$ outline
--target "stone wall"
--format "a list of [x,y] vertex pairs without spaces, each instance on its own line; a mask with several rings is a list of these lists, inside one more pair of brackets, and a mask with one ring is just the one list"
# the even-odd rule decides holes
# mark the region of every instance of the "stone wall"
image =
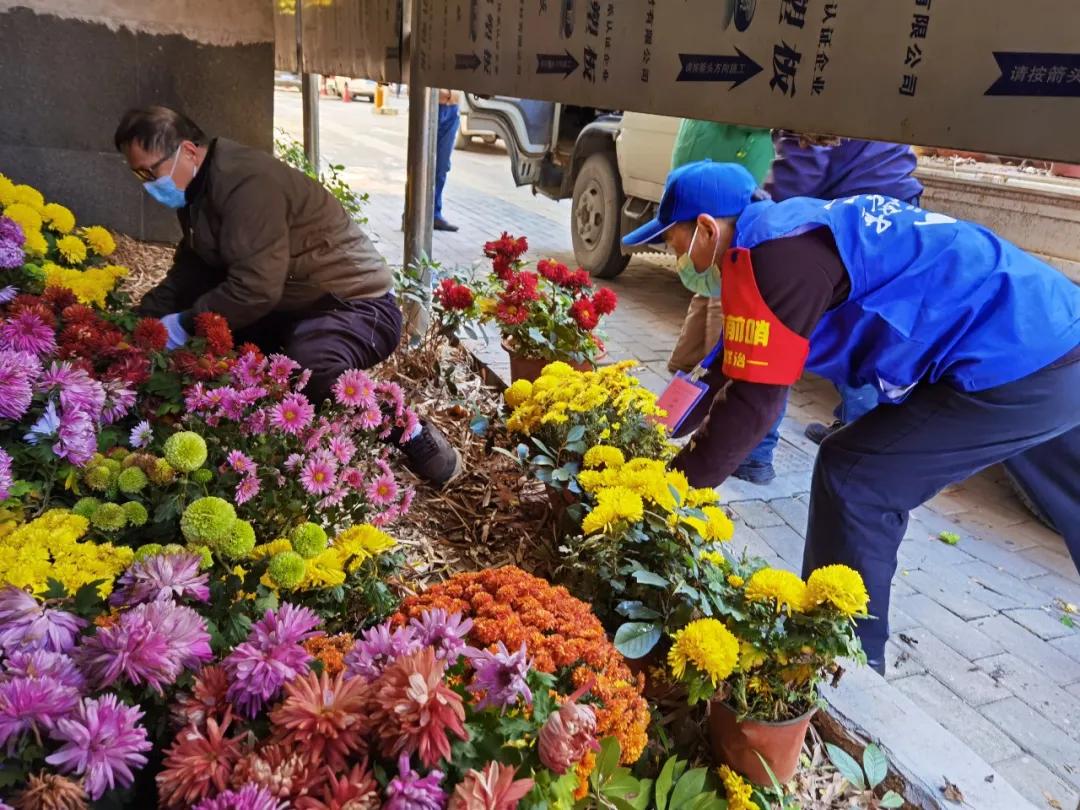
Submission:
[[174,214],[149,199],[113,147],[112,136],[119,118],[129,108],[158,102],[185,112],[210,134],[226,136],[268,150],[273,140],[273,31],[272,0],[0,0],[0,170],[18,182],[27,182],[40,188],[47,197],[68,203],[81,221],[98,223],[143,239],[166,241],[179,236]]

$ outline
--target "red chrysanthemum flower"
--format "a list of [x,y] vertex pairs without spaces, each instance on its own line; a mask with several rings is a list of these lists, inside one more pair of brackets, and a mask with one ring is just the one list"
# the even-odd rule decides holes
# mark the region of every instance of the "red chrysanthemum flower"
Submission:
[[100,323],[100,319],[91,307],[76,303],[64,308],[61,312],[61,316],[65,322],[69,324],[76,323]]
[[587,331],[591,331],[596,328],[599,322],[599,316],[590,298],[580,298],[571,305],[570,312],[571,316],[581,329]]
[[101,376],[105,379],[125,382],[130,386],[137,386],[149,380],[151,375],[150,361],[142,352],[136,349],[129,349],[120,354],[119,358],[109,365]]
[[197,356],[189,350],[177,350],[169,354],[169,360],[174,371],[199,381],[214,381],[230,370],[231,362],[208,355]]
[[[203,729],[209,719],[219,720],[224,717],[230,705],[226,695],[229,683],[227,675],[220,666],[204,666],[196,675],[190,693],[183,693],[178,696],[172,707],[172,714],[177,723],[184,726],[192,726]],[[134,463],[142,468],[156,464],[155,457],[148,454],[136,454]]]
[[592,287],[592,282],[588,272],[580,267],[568,276],[565,286],[575,289],[586,289]]
[[132,332],[132,339],[134,344],[144,349],[155,351],[164,351],[166,347],[168,338],[168,332],[164,324],[156,318],[141,318]]
[[538,283],[539,277],[534,273],[526,271],[512,274],[506,283],[506,289],[502,296],[503,299],[519,304],[539,300]]
[[505,282],[513,275],[515,265],[514,261],[503,255],[498,255],[493,260],[493,273],[501,280]]
[[195,316],[195,332],[197,336],[206,340],[208,351],[217,356],[225,355],[232,351],[234,344],[232,333],[225,318],[213,312],[202,312]]
[[496,316],[497,320],[506,325],[519,325],[523,323],[528,319],[529,315],[527,308],[511,301],[502,300],[496,307]]
[[377,785],[365,762],[354,766],[349,772],[339,777],[329,768],[324,769],[325,783],[318,797],[308,796],[301,797],[295,801],[296,810],[377,810],[382,806]]
[[443,279],[435,292],[435,296],[444,309],[452,311],[460,311],[469,309],[473,305],[474,299],[473,293],[470,288],[451,279]]
[[616,310],[618,299],[616,293],[609,288],[600,288],[592,295],[592,304],[598,314],[602,316],[610,314]]
[[240,357],[250,354],[254,355],[259,362],[266,358],[261,349],[255,344],[251,342],[244,342],[237,347],[236,354]]
[[211,794],[227,790],[235,766],[240,759],[242,753],[240,740],[226,735],[232,715],[228,712],[221,724],[209,718],[204,731],[191,726],[180,731],[165,756],[163,770],[156,776],[160,806],[168,808],[189,808]]
[[561,286],[566,284],[571,274],[569,268],[565,264],[548,259],[537,262],[537,270],[542,276],[556,284]]
[[68,307],[78,303],[77,297],[69,288],[53,286],[46,289],[41,297],[44,303],[51,308],[54,313],[59,314]]
[[23,312],[29,312],[35,314],[49,327],[56,327],[56,318],[53,309],[40,297],[27,294],[22,294],[15,297],[8,306],[8,313],[11,317]]
[[526,237],[514,238],[506,232],[503,232],[499,239],[485,243],[484,248],[484,255],[492,259],[500,255],[512,261],[519,259],[529,248]]
[[386,747],[382,752],[394,758],[403,751],[409,755],[417,753],[425,767],[431,768],[451,753],[450,733],[465,741],[469,738],[464,725],[465,713],[461,697],[446,685],[443,679],[445,663],[435,658],[435,649],[426,647],[416,653],[400,658],[388,667],[379,679],[374,682],[369,724]]
[[305,751],[311,761],[323,761],[336,771],[345,770],[349,756],[366,749],[364,736],[368,731],[364,709],[368,694],[368,684],[361,678],[346,678],[343,672],[333,676],[310,672],[286,685],[284,701],[271,713],[270,718],[275,730],[275,740],[286,746]]

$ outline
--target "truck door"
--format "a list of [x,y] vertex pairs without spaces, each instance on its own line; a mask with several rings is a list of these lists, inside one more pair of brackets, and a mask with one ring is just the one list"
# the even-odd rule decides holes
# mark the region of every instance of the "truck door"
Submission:
[[469,127],[472,132],[490,130],[496,133],[506,144],[510,154],[511,168],[515,183],[520,186],[536,184],[540,179],[542,162],[552,147],[554,129],[557,123],[557,103],[500,96],[487,97],[466,93],[469,109]]

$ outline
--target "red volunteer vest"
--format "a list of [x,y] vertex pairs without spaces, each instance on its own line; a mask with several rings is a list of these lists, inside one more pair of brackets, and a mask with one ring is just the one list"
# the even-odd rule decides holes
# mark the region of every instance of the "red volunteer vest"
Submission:
[[810,348],[809,340],[786,327],[763,300],[756,282],[752,266],[750,249],[734,248],[726,253],[721,268],[721,299],[724,321],[722,372],[729,378],[755,383],[790,386],[797,381],[803,370]]

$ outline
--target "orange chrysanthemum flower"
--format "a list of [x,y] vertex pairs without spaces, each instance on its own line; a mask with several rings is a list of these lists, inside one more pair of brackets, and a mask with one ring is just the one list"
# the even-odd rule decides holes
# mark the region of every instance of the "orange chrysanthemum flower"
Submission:
[[241,742],[237,739],[226,735],[232,719],[229,711],[220,725],[214,718],[207,718],[205,731],[192,726],[182,730],[166,753],[163,771],[156,776],[160,806],[167,808],[188,808],[207,797],[211,791],[220,792],[228,788],[233,769],[241,756]]
[[355,640],[352,634],[346,633],[341,633],[331,636],[319,636],[306,640],[303,645],[311,656],[322,663],[324,672],[330,675],[336,675],[345,670],[344,657],[353,648]]
[[369,696],[368,684],[360,677],[348,678],[342,673],[333,676],[308,672],[285,686],[285,697],[281,704],[271,712],[270,718],[275,731],[275,741],[304,752],[309,761],[316,762],[323,761],[335,771],[345,770],[350,755],[367,750],[364,735],[369,731],[366,723],[365,706]]
[[377,810],[382,806],[377,784],[365,763],[360,765],[354,765],[349,772],[339,777],[328,768],[325,769],[325,783],[318,797],[310,796],[302,797],[295,802],[296,810]]
[[251,781],[267,789],[271,794],[280,799],[297,800],[322,788],[326,772],[318,766],[306,749],[285,745],[271,743],[262,746],[256,751],[249,752],[237,764],[232,775],[232,787],[239,788]]
[[190,693],[183,693],[178,696],[172,709],[173,719],[181,726],[193,726],[200,729],[205,728],[208,719],[221,720],[230,705],[226,696],[228,688],[228,677],[220,666],[204,666],[196,676]]
[[89,807],[87,795],[79,782],[60,775],[42,771],[39,775],[29,775],[26,787],[12,799],[12,806],[17,810],[85,810]]
[[388,667],[373,686],[374,694],[371,701],[370,726],[387,747],[382,753],[396,758],[402,751],[408,754],[418,753],[425,767],[432,768],[442,759],[449,757],[451,751],[448,733],[467,741],[468,734],[464,726],[465,713],[462,698],[443,682],[444,662],[436,659],[434,648],[426,647],[418,652],[401,658]]
[[457,785],[449,803],[448,810],[515,810],[519,802],[532,788],[534,783],[532,779],[515,780],[515,769],[511,766],[492,761],[480,772],[469,770],[462,781]]

